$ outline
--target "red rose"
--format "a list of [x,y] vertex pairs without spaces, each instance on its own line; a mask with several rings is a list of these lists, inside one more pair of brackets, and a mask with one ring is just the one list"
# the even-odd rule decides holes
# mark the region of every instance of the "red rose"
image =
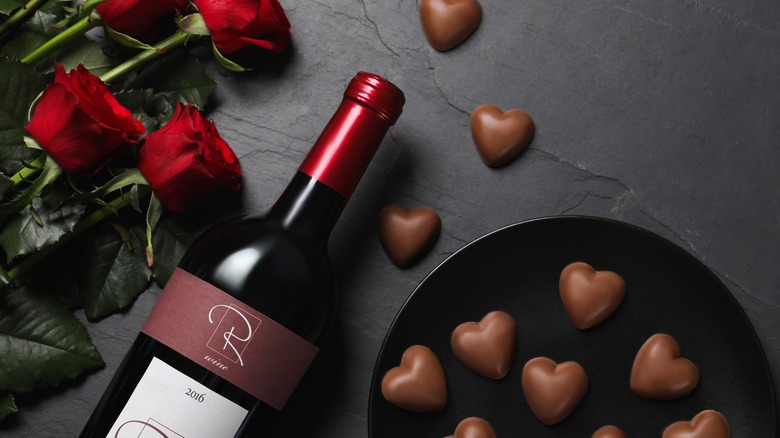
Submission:
[[[182,12],[188,7],[189,0],[109,0],[98,5],[96,9],[101,18],[111,29],[143,41],[149,42],[158,35],[160,29],[166,25],[165,20],[169,18],[177,11]],[[172,19],[169,24],[174,24]]]
[[127,146],[135,143],[137,137],[145,132],[143,124],[134,118],[131,112],[119,103],[100,79],[93,75],[81,65],[69,73],[65,73],[64,67],[55,63],[55,81],[47,86],[36,106],[31,120],[25,129],[49,155],[66,171],[76,174],[94,173],[112,157],[126,150]]
[[239,189],[241,172],[238,159],[227,143],[221,138],[215,126],[210,122],[202,117],[196,107],[179,103],[170,121],[160,129],[146,136],[138,152],[139,168],[157,196],[169,210],[176,212],[182,211],[208,193],[222,188]]
[[202,16],[216,46],[222,54],[235,59],[247,59],[256,54],[261,49],[279,53],[284,51],[288,48],[290,40],[290,24],[283,9],[277,0],[193,0]]

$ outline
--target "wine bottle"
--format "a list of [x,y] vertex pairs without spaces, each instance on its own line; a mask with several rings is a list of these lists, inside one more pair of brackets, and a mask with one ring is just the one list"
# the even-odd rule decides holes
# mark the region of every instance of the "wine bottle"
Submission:
[[83,430],[80,438],[166,437],[209,438],[262,436],[269,415],[283,406],[319,349],[315,346],[333,319],[335,304],[332,275],[326,247],[331,230],[386,133],[400,115],[405,100],[402,91],[381,76],[360,72],[351,80],[344,93],[344,99],[279,199],[264,216],[232,219],[207,230],[193,243],[161,294],[138,335]]

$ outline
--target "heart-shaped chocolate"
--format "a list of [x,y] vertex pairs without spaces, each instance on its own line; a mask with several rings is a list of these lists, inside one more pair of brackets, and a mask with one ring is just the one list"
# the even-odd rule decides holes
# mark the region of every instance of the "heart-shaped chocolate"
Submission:
[[447,390],[444,372],[440,362],[433,351],[423,345],[413,345],[405,350],[402,356],[400,365],[389,370],[384,376],[381,383],[381,390],[384,397],[387,401],[400,408],[415,412],[434,412],[443,409],[447,402]]
[[423,33],[431,46],[438,51],[446,51],[451,49],[463,42],[475,31],[481,22],[482,14],[482,9],[477,0],[420,0],[420,16]]
[[484,419],[477,417],[470,417],[461,421],[456,428],[454,434],[445,438],[496,438],[496,435],[491,425]]
[[654,334],[640,348],[633,363],[630,380],[630,386],[636,394],[649,399],[668,400],[682,397],[692,392],[699,383],[699,371],[695,364],[681,356],[681,349],[677,341],[671,336],[667,334]]
[[625,433],[621,429],[616,426],[612,425],[608,425],[602,427],[595,431],[591,438],[626,438]]
[[410,210],[399,204],[391,204],[382,209],[380,213],[378,227],[380,242],[391,261],[398,266],[403,268],[411,266],[429,251],[435,243],[439,235],[441,227],[441,221],[438,214],[432,209],[428,207],[420,207]]
[[576,262],[566,266],[561,273],[559,283],[559,290],[564,309],[574,326],[580,330],[584,330],[594,326],[601,322],[613,313],[623,301],[625,294],[625,283],[622,277],[614,272],[606,271],[595,271],[588,263]]
[[504,311],[492,311],[485,315],[480,322],[465,322],[456,327],[451,336],[451,346],[456,356],[467,366],[479,374],[492,379],[501,379],[506,376],[512,363],[515,349],[516,333],[516,325],[514,319]]
[[471,121],[471,129],[472,137],[482,161],[488,166],[494,168],[506,165],[518,156],[528,145],[532,140],[535,130],[534,122],[525,111],[518,109],[512,109],[505,112],[493,105],[485,104],[479,106],[472,112]]
[[730,427],[725,417],[720,412],[713,410],[704,410],[695,416],[690,422],[686,421],[682,421],[676,422],[670,425],[663,431],[662,438],[730,438]]
[[586,372],[578,363],[570,361],[558,364],[546,357],[537,357],[528,361],[525,365],[522,372],[522,387],[527,402],[535,416],[547,426],[561,422],[577,407],[584,397],[588,386],[588,378]]

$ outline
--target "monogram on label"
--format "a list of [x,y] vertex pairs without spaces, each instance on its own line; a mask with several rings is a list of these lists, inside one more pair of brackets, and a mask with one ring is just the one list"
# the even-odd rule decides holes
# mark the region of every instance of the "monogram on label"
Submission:
[[[228,305],[220,304],[211,308],[208,314],[209,324],[217,324],[215,329],[207,343],[207,347],[231,362],[244,366],[242,355],[261,324],[261,320],[233,304]],[[211,360],[215,363],[219,360]]]
[[113,438],[122,438],[126,437],[131,438],[183,438],[183,436],[173,431],[159,422],[151,418],[146,421],[132,420],[124,422],[117,430]]

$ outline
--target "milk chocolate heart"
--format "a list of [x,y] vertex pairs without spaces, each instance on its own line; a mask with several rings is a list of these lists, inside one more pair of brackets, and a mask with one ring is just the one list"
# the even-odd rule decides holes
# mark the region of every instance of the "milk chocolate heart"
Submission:
[[577,407],[584,397],[588,386],[588,378],[584,369],[576,362],[566,362],[558,364],[546,357],[539,357],[529,360],[525,365],[522,372],[522,387],[527,402],[535,416],[547,426],[561,422]]
[[519,109],[512,109],[505,112],[493,105],[485,104],[477,107],[473,112],[471,118],[471,129],[472,137],[482,161],[488,166],[494,168],[506,165],[518,156],[528,145],[532,139],[535,131],[534,122],[527,113]]
[[492,379],[502,379],[507,375],[514,355],[516,336],[516,325],[514,319],[504,311],[492,311],[485,315],[480,322],[466,322],[456,327],[451,336],[451,346],[456,356],[467,366],[479,374]]
[[420,345],[413,345],[405,350],[402,356],[400,365],[389,370],[384,376],[381,383],[381,390],[384,397],[387,401],[403,409],[415,412],[434,412],[443,409],[447,402],[447,392],[444,372],[436,355],[427,347]]
[[730,427],[725,417],[721,413],[714,410],[704,410],[695,416],[690,422],[684,421],[677,422],[670,425],[663,431],[662,438],[730,438]]
[[681,350],[679,344],[672,336],[665,334],[655,334],[648,339],[639,350],[633,363],[630,380],[630,386],[636,394],[649,399],[668,400],[683,397],[695,389],[699,381],[699,374],[697,366],[686,358],[681,357]]
[[420,0],[420,16],[423,33],[431,46],[438,51],[446,51],[451,49],[463,42],[475,31],[481,22],[482,14],[481,5],[475,0]]
[[603,321],[617,309],[625,297],[625,283],[622,277],[614,272],[604,271],[596,271],[588,264],[581,262],[575,262],[566,266],[561,273],[559,283],[560,296],[566,313],[575,327],[582,330],[592,327]]
[[491,425],[484,419],[477,417],[470,417],[461,421],[456,428],[454,434],[445,438],[496,438],[496,435]]
[[593,434],[591,438],[626,438],[625,433],[619,428],[613,425],[608,425],[600,428]]
[[403,268],[411,266],[429,251],[435,243],[440,233],[441,223],[439,216],[434,210],[428,207],[418,207],[410,211],[400,204],[391,204],[381,210],[379,220],[379,236],[381,244],[391,261],[398,266]]

